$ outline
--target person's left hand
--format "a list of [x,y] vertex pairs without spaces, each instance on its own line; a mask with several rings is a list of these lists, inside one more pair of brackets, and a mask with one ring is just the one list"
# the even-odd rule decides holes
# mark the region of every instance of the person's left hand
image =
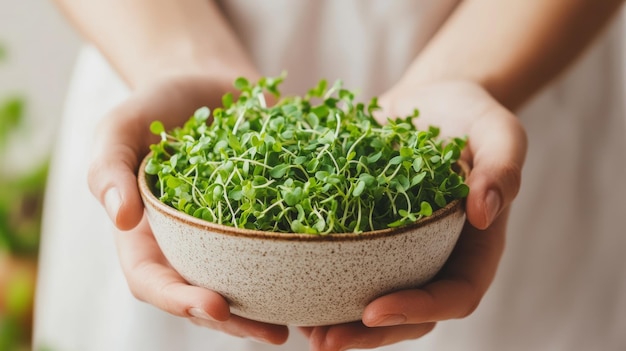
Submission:
[[369,349],[421,337],[431,331],[438,321],[466,317],[474,311],[493,280],[504,246],[509,205],[519,190],[527,143],[525,131],[515,116],[496,101],[481,87],[473,83],[460,81],[439,83],[414,89],[410,87],[397,86],[381,97],[380,102],[385,116],[408,116],[414,108],[420,108],[420,116],[417,120],[418,127],[423,128],[431,125],[440,126],[443,136],[468,136],[468,147],[462,157],[473,168],[466,181],[471,190],[466,200],[467,221],[454,250],[447,262],[436,278],[421,288],[400,291],[375,299],[364,310],[362,321],[338,325],[300,328],[307,337],[312,351],[341,351],[355,348]]

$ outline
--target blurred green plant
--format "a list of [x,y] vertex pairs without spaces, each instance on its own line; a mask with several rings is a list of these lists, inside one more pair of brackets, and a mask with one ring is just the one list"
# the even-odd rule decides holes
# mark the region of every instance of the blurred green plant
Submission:
[[[36,276],[36,264],[40,233],[43,197],[48,167],[47,161],[25,173],[16,175],[5,171],[8,166],[6,160],[6,155],[13,136],[20,130],[24,123],[24,115],[26,108],[26,100],[18,95],[0,99],[0,162],[4,167],[0,169],[0,341],[0,351],[25,351],[31,349],[32,315]],[[0,43],[0,63],[6,59],[7,51]]]
[[8,142],[11,133],[21,125],[25,104],[24,99],[20,97],[16,96],[4,100],[0,104],[0,155],[4,152]]
[[3,190],[0,194],[0,250],[16,255],[36,258],[39,245],[39,237],[41,221],[41,210],[42,195],[44,190],[48,167],[47,163],[40,166],[30,173],[14,178],[0,175],[0,186]]

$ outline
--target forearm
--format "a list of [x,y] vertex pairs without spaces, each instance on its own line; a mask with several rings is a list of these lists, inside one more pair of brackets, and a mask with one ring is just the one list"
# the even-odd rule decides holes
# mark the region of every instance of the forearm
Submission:
[[602,29],[612,15],[616,13],[623,1],[619,0],[465,0],[411,66],[400,84],[417,85],[440,80],[460,79],[474,81],[486,88],[497,100],[510,109],[517,108],[542,87],[566,68],[583,50]]
[[169,75],[206,75],[230,82],[237,75],[256,76],[256,71],[236,37],[214,3],[208,0],[108,0],[104,1],[64,0],[55,0],[87,40],[93,42],[103,53],[128,84],[133,88],[143,86]]

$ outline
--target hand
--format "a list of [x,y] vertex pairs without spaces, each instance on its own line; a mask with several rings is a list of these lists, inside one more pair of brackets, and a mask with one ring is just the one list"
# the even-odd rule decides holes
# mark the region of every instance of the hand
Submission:
[[170,266],[157,244],[145,216],[140,225],[128,232],[116,231],[116,243],[121,265],[131,291],[137,299],[151,304],[171,314],[186,318],[197,325],[221,331],[234,336],[252,338],[263,343],[282,344],[287,340],[288,330],[286,326],[275,325],[253,321],[230,314],[228,302],[219,294],[210,290],[190,285],[174,270]]
[[415,107],[419,108],[421,117],[416,120],[421,129],[433,124],[441,127],[442,135],[455,136],[468,135],[468,147],[462,157],[473,168],[467,180],[470,190],[466,203],[467,221],[455,248],[447,263],[433,281],[418,289],[404,290],[378,298],[365,307],[362,322],[300,329],[309,337],[311,351],[341,351],[353,348],[373,348],[423,336],[433,329],[436,322],[449,319],[466,317],[475,310],[494,277],[504,246],[508,207],[519,190],[527,143],[525,131],[513,114],[504,108],[479,86],[468,82],[445,82],[418,88],[397,86],[381,97],[380,102],[385,116],[404,116],[410,114]]
[[95,143],[95,151],[89,174],[89,183],[92,193],[100,200],[118,229],[115,235],[116,243],[121,265],[130,289],[134,296],[174,315],[188,318],[196,324],[242,337],[250,337],[264,342],[279,344],[284,342],[289,334],[286,327],[261,323],[230,315],[228,302],[220,295],[207,289],[191,286],[170,267],[157,244],[145,217],[143,206],[137,187],[136,173],[141,159],[148,153],[149,145],[159,140],[149,132],[149,124],[154,120],[161,120],[168,129],[183,124],[199,106],[215,106],[221,102],[221,96],[230,88],[232,80],[225,84],[201,77],[178,76],[164,79],[145,89],[140,89],[103,119],[99,127]]

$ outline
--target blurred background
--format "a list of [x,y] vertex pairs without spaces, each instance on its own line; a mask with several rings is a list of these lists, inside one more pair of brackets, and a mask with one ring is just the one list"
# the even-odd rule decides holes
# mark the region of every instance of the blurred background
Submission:
[[33,295],[36,277],[41,208],[49,158],[74,60],[80,44],[80,38],[67,23],[51,1],[41,0],[12,1],[0,0],[0,351],[31,350],[30,339],[32,328]]

